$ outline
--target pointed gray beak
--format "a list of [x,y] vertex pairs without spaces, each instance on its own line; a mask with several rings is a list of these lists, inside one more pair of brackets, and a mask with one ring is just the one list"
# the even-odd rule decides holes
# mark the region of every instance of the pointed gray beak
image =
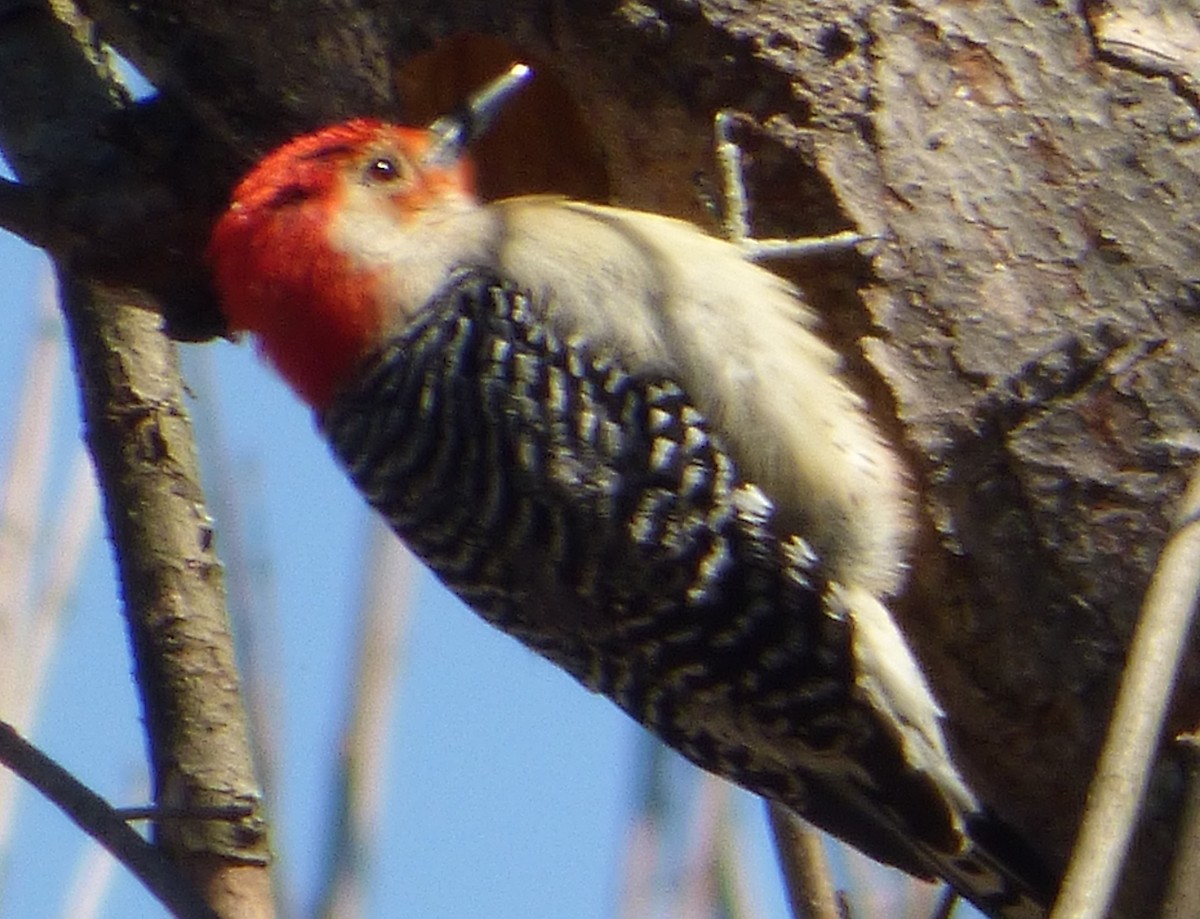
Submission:
[[488,130],[506,103],[532,75],[532,68],[522,63],[515,63],[503,74],[472,95],[458,112],[439,117],[429,125],[428,129],[435,139],[423,161],[425,165],[446,166],[458,159],[472,143]]

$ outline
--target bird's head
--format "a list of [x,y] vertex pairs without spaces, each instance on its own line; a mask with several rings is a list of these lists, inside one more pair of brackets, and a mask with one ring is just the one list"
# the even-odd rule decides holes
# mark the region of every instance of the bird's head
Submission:
[[386,315],[374,281],[403,242],[405,231],[415,223],[476,206],[473,166],[464,148],[490,123],[502,103],[525,78],[529,69],[519,65],[472,98],[460,113],[438,119],[426,128],[404,127],[371,119],[353,119],[294,139],[265,156],[236,187],[231,202],[213,229],[207,254],[229,330],[255,335],[259,348],[302,398],[319,411],[328,405],[341,381],[377,342]]

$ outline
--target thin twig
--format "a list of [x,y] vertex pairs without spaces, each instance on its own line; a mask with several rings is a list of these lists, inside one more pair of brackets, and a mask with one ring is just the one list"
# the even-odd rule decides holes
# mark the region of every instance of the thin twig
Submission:
[[372,518],[370,559],[365,581],[366,589],[359,618],[360,628],[355,669],[356,683],[341,741],[337,781],[337,812],[331,826],[327,875],[320,898],[323,919],[358,919],[366,913],[366,886],[369,878],[370,856],[375,847],[386,777],[386,756],[405,628],[410,618],[414,560],[406,548],[378,518]]
[[80,572],[97,522],[99,498],[92,465],[81,444],[75,450],[66,498],[60,503],[58,515],[49,534],[49,545],[54,547],[48,561],[46,575],[37,599],[32,608],[21,646],[21,661],[14,671],[23,684],[23,694],[15,700],[11,720],[18,729],[27,730],[35,722],[44,684],[57,646],[62,623],[69,610],[69,600],[78,582]]
[[1193,734],[1181,738],[1187,763],[1187,792],[1184,811],[1175,848],[1175,855],[1162,912],[1162,919],[1194,919],[1200,915],[1200,739]]
[[664,842],[664,814],[666,810],[668,793],[664,778],[665,762],[665,747],[649,733],[639,733],[636,744],[633,792],[634,810],[630,821],[622,857],[623,865],[619,882],[619,903],[616,913],[617,919],[647,919],[655,913],[655,883],[662,869],[661,861]]
[[[53,405],[54,384],[63,350],[52,282],[47,272],[38,308],[39,334],[29,353],[15,426],[11,438],[10,467],[0,479],[0,717],[13,723],[20,730],[29,730],[35,710],[36,688],[28,685],[29,633],[44,489],[49,463],[54,416]],[[11,774],[0,774],[0,857],[7,849],[13,826],[17,785]]]
[[235,821],[253,816],[256,810],[255,804],[237,804],[180,808],[152,805],[132,806],[114,809],[115,813],[125,822],[146,821],[154,821],[158,823],[170,820],[200,820]]
[[899,880],[902,908],[898,915],[912,919],[948,919],[960,899],[950,886],[944,883],[932,882],[905,875]]
[[1051,919],[1101,919],[1108,911],[1126,855],[1159,741],[1167,704],[1191,626],[1200,579],[1200,470],[1193,473],[1171,536],[1163,550],[1143,603],[1106,741],[1089,794],[1078,840]]
[[776,803],[767,802],[768,816],[791,908],[795,919],[840,919],[838,904],[819,832]]
[[108,803],[81,783],[62,767],[20,736],[12,726],[0,721],[0,761],[35,788],[129,869],[159,901],[181,919],[220,919],[217,915],[183,878],[165,856],[126,824]]
[[731,787],[724,780],[703,772],[699,777],[698,788],[692,806],[692,814],[686,832],[683,875],[674,892],[671,914],[681,916],[695,916],[718,915],[718,842],[721,823],[726,819],[727,804]]
[[69,886],[59,914],[64,919],[94,919],[100,915],[104,899],[110,889],[119,864],[105,848],[93,842],[89,842],[84,850],[81,861]]
[[945,885],[934,910],[931,915],[930,919],[948,919],[951,915],[958,903],[959,897],[956,891],[948,885]]
[[[102,915],[101,909],[120,865],[110,852],[94,840],[88,840],[73,878],[67,889],[59,915],[63,919],[94,919]],[[127,792],[129,797],[144,798],[148,795],[148,775],[141,773],[131,784]],[[114,809],[120,816],[120,809]]]
[[53,407],[56,380],[63,352],[61,330],[54,313],[56,302],[51,281],[45,280],[47,288],[38,307],[39,334],[28,356],[11,443],[8,469],[0,480],[0,634],[5,638],[0,644],[0,715],[24,729],[28,724],[13,717],[12,708],[24,690],[23,672],[24,636],[34,593],[35,553],[41,525],[41,517],[55,415]]
[[736,819],[735,800],[730,799],[726,807],[727,813],[718,830],[716,868],[719,906],[723,907],[726,919],[750,919],[766,915],[755,892],[748,879],[754,873],[751,863],[753,854],[742,838],[742,822]]

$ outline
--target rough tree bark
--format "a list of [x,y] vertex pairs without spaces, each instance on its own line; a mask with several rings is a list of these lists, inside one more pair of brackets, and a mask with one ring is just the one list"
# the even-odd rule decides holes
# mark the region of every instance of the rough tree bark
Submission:
[[[742,111],[757,235],[809,235],[852,227],[878,238],[861,255],[818,265],[783,265],[822,314],[861,390],[910,463],[925,528],[909,589],[897,609],[948,712],[948,728],[961,765],[981,795],[1058,869],[1069,852],[1138,605],[1197,453],[1200,284],[1197,185],[1200,168],[1200,7],[1194,2],[890,2],[886,0],[558,0],[301,0],[221,4],[199,0],[85,0],[100,35],[127,56],[164,92],[160,103],[130,114],[117,130],[165,202],[171,230],[167,271],[160,227],[154,252],[131,251],[128,232],[101,247],[75,242],[77,263],[99,275],[154,289],[179,332],[200,337],[217,327],[210,302],[178,293],[194,287],[199,242],[238,169],[287,134],[354,113],[424,118],[483,65],[452,56],[477,45],[444,41],[464,31],[500,37],[551,75],[576,107],[584,138],[557,134],[570,119],[513,115],[504,142],[521,162],[593,157],[577,187],[621,202],[712,223],[695,178],[712,178],[711,117],[719,107]],[[1184,765],[1167,739],[1123,900],[1132,916],[1156,903],[1170,856]],[[1193,728],[1200,710],[1200,661],[1192,654],[1177,693],[1171,728]],[[517,174],[495,182],[498,189],[521,189],[540,180]]]

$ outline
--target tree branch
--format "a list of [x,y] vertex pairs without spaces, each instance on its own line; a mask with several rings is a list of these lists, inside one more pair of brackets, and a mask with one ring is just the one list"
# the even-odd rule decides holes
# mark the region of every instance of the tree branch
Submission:
[[1177,739],[1188,758],[1187,793],[1181,826],[1162,913],[1162,919],[1193,919],[1200,914],[1200,749],[1197,736],[1191,733]]
[[776,803],[766,802],[767,814],[792,913],[795,919],[840,919],[836,895],[819,832]]
[[366,884],[376,842],[386,780],[387,747],[405,633],[411,617],[412,584],[416,561],[379,519],[371,519],[369,528],[370,550],[365,574],[365,592],[358,615],[359,630],[355,665],[352,670],[356,677],[339,745],[334,811],[327,847],[326,872],[317,900],[321,905],[316,914],[324,919],[355,919],[366,915]]
[[[204,500],[174,345],[163,336],[159,315],[112,294],[58,264],[60,297],[75,358],[87,441],[96,469],[116,558],[150,750],[156,803],[192,817],[158,823],[156,840],[220,915],[252,918],[274,915],[267,867],[269,856],[224,601],[223,577]],[[72,174],[95,180],[104,166],[119,177],[137,174],[126,152],[106,141],[111,117],[122,111],[122,95],[105,82],[79,38],[45,6],[25,0],[0,0],[0,142],[20,181],[57,188]],[[252,815],[236,820],[207,818],[213,809],[251,806]]]
[[1200,583],[1200,469],[1196,469],[1176,519],[1176,529],[1163,552],[1143,604],[1141,617],[1134,635],[1107,739],[1096,770],[1076,847],[1051,919],[1100,919],[1107,914],[1137,821],[1137,814],[1159,746],[1167,706],[1192,625]]
[[180,919],[218,919],[218,915],[185,880],[163,853],[133,830],[104,799],[98,796],[57,763],[19,735],[11,725],[0,721],[0,761],[36,789],[130,870],[158,900]]

